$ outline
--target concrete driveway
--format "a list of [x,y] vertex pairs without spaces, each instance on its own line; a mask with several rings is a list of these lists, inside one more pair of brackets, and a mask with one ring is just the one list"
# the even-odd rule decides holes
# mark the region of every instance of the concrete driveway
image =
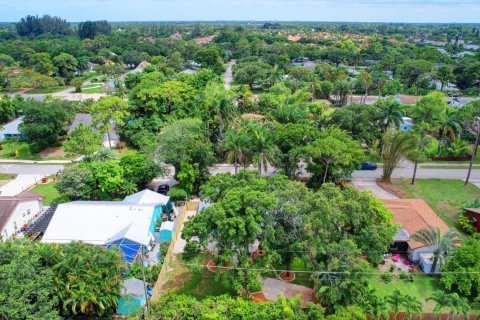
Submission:
[[46,176],[54,174],[64,169],[63,165],[53,165],[31,164],[16,164],[0,163],[0,173],[11,174],[44,175]]
[[398,197],[388,192],[376,184],[376,179],[352,179],[351,181],[352,185],[361,190],[366,190],[371,192],[373,196],[375,196],[380,199],[397,199]]

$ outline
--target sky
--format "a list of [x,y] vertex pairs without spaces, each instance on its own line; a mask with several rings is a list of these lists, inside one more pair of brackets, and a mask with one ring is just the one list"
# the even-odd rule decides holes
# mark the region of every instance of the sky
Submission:
[[181,21],[245,20],[270,21],[341,21],[364,22],[431,22],[448,23],[455,22],[480,23],[480,0],[0,0],[0,21],[6,22],[17,21],[28,14],[39,15],[48,14],[62,17],[72,22],[103,19],[111,21]]

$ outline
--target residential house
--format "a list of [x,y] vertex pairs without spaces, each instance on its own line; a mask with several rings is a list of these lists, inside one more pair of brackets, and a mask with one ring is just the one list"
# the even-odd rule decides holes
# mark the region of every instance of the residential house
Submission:
[[2,239],[8,239],[16,236],[36,218],[43,209],[43,196],[34,193],[30,191],[26,191],[14,196],[0,196],[0,234]]
[[147,301],[153,293],[152,289],[151,289],[147,283],[139,279],[133,278],[123,280],[122,285],[121,293],[121,297],[118,302],[117,314],[124,316],[131,316],[141,314],[145,305]]
[[[118,124],[113,121],[110,131],[109,135],[103,133],[102,139],[104,147],[116,146],[119,142],[120,138],[117,132]],[[67,132],[69,134],[77,127],[81,124],[88,126],[93,126],[93,117],[89,114],[78,113],[80,114],[76,114],[74,119]],[[99,132],[99,130],[95,128],[95,131]]]
[[150,65],[152,64],[147,61],[144,61],[140,62],[138,66],[135,69],[130,72],[135,73],[143,72],[146,66]]
[[80,241],[91,244],[105,246],[110,248],[114,247],[122,249],[126,263],[132,263],[140,252],[147,252],[156,248],[155,255],[159,255],[157,240],[159,236],[154,229],[158,220],[162,219],[163,214],[167,214],[174,209],[168,197],[149,190],[144,190],[126,197],[123,201],[77,201],[59,204],[45,231],[41,241],[47,243],[68,243],[74,241]]
[[182,37],[181,33],[177,31],[178,32],[176,32],[170,36],[171,39],[178,40],[182,39]]
[[15,138],[25,142],[26,138],[19,130],[19,126],[22,122],[22,118],[17,118],[15,119],[2,125],[0,123],[0,141],[11,138]]
[[412,235],[430,225],[440,230],[441,234],[445,234],[449,229],[447,225],[443,222],[424,200],[420,199],[384,199],[383,202],[392,212],[394,217],[392,222],[400,225],[400,228],[394,238],[394,243],[389,250],[394,253],[400,253],[407,254],[410,261],[419,262],[424,271],[429,273],[433,261],[429,258],[433,252],[432,248],[423,244],[423,243],[412,240]]
[[289,40],[287,41],[297,42],[301,40],[302,38],[301,36],[295,35],[288,35],[287,39]]
[[197,45],[207,44],[214,40],[214,39],[216,36],[217,35],[213,35],[209,36],[196,38],[193,40],[195,41]]
[[464,213],[471,223],[478,233],[479,231],[480,233],[480,208],[464,208]]

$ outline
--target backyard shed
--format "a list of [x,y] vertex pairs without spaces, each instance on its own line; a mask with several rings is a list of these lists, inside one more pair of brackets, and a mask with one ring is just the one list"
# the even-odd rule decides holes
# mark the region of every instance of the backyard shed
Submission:
[[160,242],[165,241],[172,241],[175,227],[173,222],[169,221],[166,221],[162,223],[160,229]]

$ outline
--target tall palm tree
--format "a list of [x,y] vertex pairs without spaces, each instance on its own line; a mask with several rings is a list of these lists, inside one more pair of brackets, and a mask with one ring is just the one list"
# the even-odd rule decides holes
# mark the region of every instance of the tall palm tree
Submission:
[[445,262],[445,258],[448,253],[453,249],[455,245],[459,243],[458,234],[455,232],[450,230],[442,235],[440,230],[438,227],[436,228],[429,224],[428,227],[418,231],[414,234],[413,233],[412,239],[423,244],[431,249],[433,253],[433,262],[431,271],[432,275],[435,271],[438,263],[441,267]]
[[379,99],[375,104],[379,109],[379,118],[382,122],[381,127],[382,131],[386,131],[388,127],[393,126],[399,127],[401,123],[402,118],[405,114],[402,105],[394,99]]
[[262,167],[266,171],[269,163],[273,163],[278,150],[274,143],[273,137],[267,128],[268,127],[257,124],[252,127],[252,151],[254,161],[258,168],[259,172],[261,176],[262,171]]
[[417,148],[417,140],[414,134],[391,128],[389,128],[383,136],[383,142],[382,157],[384,164],[383,169],[382,182],[391,183],[391,176],[393,172],[402,158],[412,158]]
[[448,139],[455,140],[461,134],[462,130],[462,124],[457,112],[458,110],[451,107],[445,109],[444,114],[441,121],[438,126],[438,131],[440,138],[438,149],[438,155],[440,156],[442,152],[443,147]]
[[404,302],[405,298],[405,296],[401,293],[399,289],[395,289],[393,293],[387,297],[387,301],[390,307],[390,311],[394,313],[394,318],[397,319],[397,317],[398,313],[402,310],[402,306]]
[[422,313],[422,305],[420,301],[415,297],[410,295],[405,295],[404,299],[403,304],[407,318],[409,320],[411,320],[414,314],[419,315]]
[[471,306],[467,299],[463,297],[461,297],[456,293],[447,293],[443,291],[439,290],[433,293],[432,296],[425,300],[430,301],[435,301],[436,304],[433,310],[435,315],[438,316],[447,310],[450,312],[448,319],[458,319],[462,317],[468,318],[468,314],[471,310]]
[[247,156],[249,152],[249,142],[245,134],[238,131],[230,130],[227,131],[225,136],[224,147],[227,153],[227,161],[233,162],[235,169],[235,174],[239,173],[238,172],[238,166],[240,163],[244,163]]

